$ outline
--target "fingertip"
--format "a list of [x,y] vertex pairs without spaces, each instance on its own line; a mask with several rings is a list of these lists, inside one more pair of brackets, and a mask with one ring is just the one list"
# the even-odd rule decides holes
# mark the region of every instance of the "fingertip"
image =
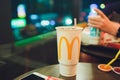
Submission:
[[99,10],[98,8],[94,8],[94,9],[97,13]]
[[100,10],[96,8],[93,9],[99,14]]
[[100,9],[94,8],[94,9],[97,13],[99,15],[104,18],[107,17],[105,15]]
[[94,8],[94,10],[97,10],[97,8]]

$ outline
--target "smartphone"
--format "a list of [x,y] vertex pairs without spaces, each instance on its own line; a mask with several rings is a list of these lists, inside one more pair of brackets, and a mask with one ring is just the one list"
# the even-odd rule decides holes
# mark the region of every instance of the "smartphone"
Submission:
[[33,73],[21,79],[22,80],[46,80],[47,78],[48,77],[37,72],[33,72]]

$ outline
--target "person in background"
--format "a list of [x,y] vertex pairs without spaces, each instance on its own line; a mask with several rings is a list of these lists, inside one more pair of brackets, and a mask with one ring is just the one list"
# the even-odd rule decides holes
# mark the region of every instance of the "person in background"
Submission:
[[120,12],[120,7],[117,5],[120,5],[120,2],[116,2],[118,3],[115,3],[110,6],[109,5],[107,9],[106,7],[106,9],[102,11],[98,9],[94,8],[96,9],[94,9],[100,17],[95,18],[89,17],[88,18],[88,25],[94,27],[99,28],[99,29],[112,35],[118,37],[120,37],[120,23],[119,19],[120,21],[120,16],[118,16],[115,18],[111,18],[114,16],[110,16],[115,14],[115,17],[118,12],[119,14]]

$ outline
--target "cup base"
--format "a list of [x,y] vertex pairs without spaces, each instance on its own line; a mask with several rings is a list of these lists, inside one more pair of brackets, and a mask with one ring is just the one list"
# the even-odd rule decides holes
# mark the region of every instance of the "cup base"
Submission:
[[59,65],[60,69],[60,74],[63,76],[67,77],[71,77],[76,75],[76,71],[77,65],[67,65],[61,64]]

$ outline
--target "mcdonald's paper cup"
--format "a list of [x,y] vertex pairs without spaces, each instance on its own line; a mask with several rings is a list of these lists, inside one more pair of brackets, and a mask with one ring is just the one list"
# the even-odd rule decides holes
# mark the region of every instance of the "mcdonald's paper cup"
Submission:
[[59,66],[60,68],[60,74],[67,77],[75,76],[76,75],[77,65],[79,61],[80,50],[81,42],[81,35],[82,29],[78,27],[68,26],[58,26],[60,27],[56,27],[57,37],[57,42],[58,56],[58,60],[60,64]]

